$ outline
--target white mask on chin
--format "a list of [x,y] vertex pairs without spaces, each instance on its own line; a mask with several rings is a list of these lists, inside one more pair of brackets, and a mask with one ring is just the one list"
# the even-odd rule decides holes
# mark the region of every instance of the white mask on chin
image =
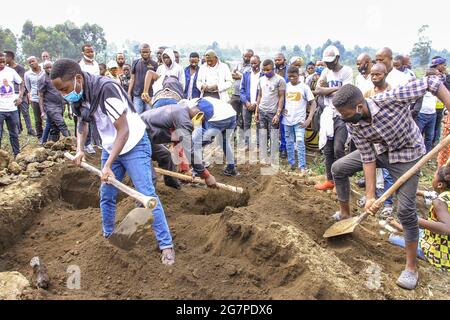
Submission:
[[95,54],[93,59],[88,58],[86,55],[83,55],[84,59],[89,62],[91,63],[94,62],[95,56]]

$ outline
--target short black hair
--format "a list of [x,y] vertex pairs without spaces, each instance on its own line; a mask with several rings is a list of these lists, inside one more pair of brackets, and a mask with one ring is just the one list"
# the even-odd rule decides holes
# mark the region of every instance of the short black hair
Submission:
[[51,79],[53,80],[59,78],[64,81],[71,80],[69,79],[74,79],[77,74],[82,74],[82,71],[80,66],[76,61],[69,59],[58,59],[54,64],[52,68],[51,75]]
[[122,66],[125,67],[129,67],[131,70],[131,65],[127,63],[126,63]]
[[395,56],[393,60],[400,61],[401,61],[403,65],[404,60],[404,56],[400,55],[396,55],[398,56]]
[[5,55],[10,57],[10,58],[14,60],[15,58],[15,53],[13,51],[5,50],[4,53]]
[[99,68],[101,66],[105,69],[107,69],[107,67],[105,63],[99,63]]
[[315,63],[311,61],[306,65],[309,66],[315,66]]
[[290,66],[287,71],[288,75],[290,73],[294,73],[298,75],[299,75],[300,71],[299,73],[299,68],[295,66]]
[[85,48],[89,47],[93,47],[92,44],[87,43],[83,45],[82,48],[82,52],[84,52]]
[[432,60],[440,58],[443,58],[440,56],[436,56],[432,57]]
[[0,58],[6,57],[4,56],[6,55],[2,52],[0,52]]
[[271,65],[272,67],[274,66],[274,62],[270,59],[266,59],[265,61],[264,59],[263,66],[264,67]]
[[337,91],[332,101],[333,106],[338,109],[345,107],[351,107],[356,108],[357,105],[364,101],[363,95],[360,89],[355,86],[351,84],[346,84]]
[[191,52],[189,57],[192,58],[200,58],[199,54],[196,52]]

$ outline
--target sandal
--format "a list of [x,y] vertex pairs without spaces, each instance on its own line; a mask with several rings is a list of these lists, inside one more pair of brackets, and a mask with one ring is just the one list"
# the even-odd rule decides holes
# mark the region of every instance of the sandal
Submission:
[[391,218],[393,215],[394,208],[389,206],[390,207],[384,207],[380,214],[380,218],[385,220],[386,219]]
[[165,265],[169,266],[174,264],[175,262],[175,252],[173,248],[170,248],[162,250],[161,259],[162,263]]
[[410,290],[414,290],[416,288],[418,281],[419,276],[418,271],[414,272],[408,271],[409,270],[404,270],[401,274],[396,283],[398,286],[404,289]]

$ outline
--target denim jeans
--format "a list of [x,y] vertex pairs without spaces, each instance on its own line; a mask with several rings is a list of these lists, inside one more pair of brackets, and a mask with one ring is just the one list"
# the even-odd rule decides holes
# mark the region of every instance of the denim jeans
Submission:
[[163,106],[177,104],[178,101],[176,99],[170,98],[160,98],[162,99],[157,100],[155,104],[153,105],[153,109],[163,107]]
[[133,100],[133,104],[135,109],[138,114],[140,114],[146,111],[151,109],[151,106],[150,106],[143,101],[140,96],[134,96]]
[[[252,140],[252,133],[251,129],[253,116],[255,112],[256,111],[249,111],[244,105],[242,114],[243,118],[243,125],[245,140],[245,144],[248,146]],[[257,145],[259,148],[259,132],[258,128],[256,128]]]
[[19,110],[18,108],[19,114],[19,127],[21,132],[23,130],[22,125],[20,120],[20,116],[22,115],[24,119],[28,134],[30,134],[33,130],[29,113],[29,109],[30,107],[28,103],[27,104],[26,99],[23,99],[22,104],[21,103]]
[[259,144],[261,148],[269,148],[268,144],[270,140],[270,147],[271,153],[275,153],[280,149],[279,144],[279,132],[280,124],[273,125],[272,121],[277,112],[267,112],[260,109],[258,112],[259,121],[257,124],[258,130]]
[[234,167],[234,155],[233,150],[230,144],[231,138],[233,134],[236,127],[236,116],[234,116],[220,121],[210,122],[206,122],[206,128],[199,128],[194,131],[192,137],[194,145],[194,152],[200,156],[196,158],[200,159],[201,157],[202,147],[207,145],[213,142],[214,138],[218,138],[221,145],[223,151],[226,157],[226,162],[228,166]]
[[298,162],[298,167],[301,169],[306,169],[306,157],[305,136],[305,132],[306,132],[305,128],[301,128],[299,124],[292,126],[284,125],[284,129],[286,140],[286,144],[288,159],[290,166],[295,165],[295,144],[297,144]]
[[[279,140],[280,138],[280,144],[279,151],[285,151],[287,150],[286,141],[284,126],[282,125],[280,125],[280,135]],[[283,115],[281,115],[280,118],[280,124],[282,124],[283,119]]]
[[[151,151],[150,143],[146,134],[145,134],[138,144],[131,150],[124,155],[120,155],[113,163],[111,168],[117,180],[122,181],[127,172],[137,191],[147,196],[151,196],[157,198],[157,205],[153,211],[154,221],[152,226],[161,250],[173,247],[172,239],[161,202],[156,194],[154,186],[152,182]],[[105,237],[109,237],[114,231],[116,210],[116,202],[118,191],[115,187],[109,184],[101,184],[100,205],[102,215],[103,229],[103,233]],[[102,155],[102,169],[110,155],[103,148]]]
[[436,121],[436,113],[432,114],[429,114],[419,113],[417,117],[416,122],[418,126],[421,133],[424,134],[424,140],[427,153],[431,151],[434,138]]
[[33,111],[35,124],[35,128],[37,135],[38,138],[41,139],[43,132],[43,124],[41,116],[41,112],[39,104],[39,102],[31,102],[32,109]]
[[443,113],[444,109],[436,109],[436,115],[435,130],[433,142],[433,145],[435,145],[438,143],[439,143],[441,135],[441,129],[442,125]]
[[348,134],[347,125],[338,117],[334,117],[334,138],[329,138],[324,148],[323,149],[323,153],[325,158],[326,172],[327,178],[330,182],[334,180],[331,168],[334,162],[341,158],[345,156],[345,145],[347,140]]
[[9,133],[10,142],[13,152],[15,156],[20,153],[19,136],[19,115],[18,111],[13,111],[9,112],[0,112],[0,148],[3,135],[4,121],[6,123]]
[[[379,192],[379,189],[376,190],[376,197],[379,198],[383,195],[382,194],[386,192],[394,183],[394,182],[388,170],[383,168],[382,171],[384,186],[382,190],[383,190],[383,193]],[[386,205],[392,206],[393,204],[393,199],[391,195],[384,203]]]

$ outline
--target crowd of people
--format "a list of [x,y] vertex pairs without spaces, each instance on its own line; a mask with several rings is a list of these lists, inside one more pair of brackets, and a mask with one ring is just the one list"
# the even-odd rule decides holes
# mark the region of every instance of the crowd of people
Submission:
[[[208,170],[201,148],[217,140],[222,149],[226,164],[222,174],[234,177],[239,175],[233,141],[241,139],[246,151],[255,150],[262,156],[286,158],[291,170],[307,175],[305,136],[307,128],[319,132],[318,146],[325,158],[326,180],[314,186],[318,191],[336,190],[341,209],[332,216],[338,221],[351,217],[349,176],[364,170],[366,194],[361,204],[373,215],[382,208],[381,217],[393,218],[394,204],[392,197],[380,208],[374,208],[375,200],[440,141],[441,129],[445,108],[450,109],[450,80],[446,68],[446,59],[434,56],[424,78],[417,79],[408,56],[394,56],[390,48],[381,48],[374,57],[364,52],[355,60],[356,78],[351,66],[342,65],[339,49],[332,45],[324,49],[322,60],[305,63],[302,57],[295,56],[288,60],[281,52],[264,61],[251,49],[244,51],[241,63],[232,69],[211,49],[202,54],[190,52],[188,66],[181,67],[179,53],[167,47],[159,47],[154,61],[149,44],[140,45],[140,58],[127,65],[124,53],[117,53],[116,58],[105,65],[96,61],[93,46],[87,44],[82,47],[82,58],[78,61],[63,58],[53,63],[48,52],[43,52],[40,64],[36,57],[28,57],[29,71],[15,62],[15,53],[8,51],[0,54],[0,130],[6,122],[14,155],[20,152],[18,135],[22,129],[22,115],[29,135],[37,136],[41,143],[71,135],[63,117],[66,107],[75,123],[77,139],[77,153],[74,163],[80,164],[86,152],[95,153],[94,145],[101,149],[103,183],[112,175],[121,181],[127,172],[136,189],[143,194],[156,197],[154,172],[150,158],[162,168],[191,174],[203,178],[209,187],[215,187],[216,179]],[[404,232],[407,265],[396,283],[403,288],[414,289],[418,281],[416,256],[419,248],[432,265],[450,271],[449,246],[450,223],[447,162],[450,151],[447,147],[440,153],[434,187],[443,193],[434,200],[429,219],[424,222],[417,217],[416,198],[419,175],[410,178],[397,192],[397,214]],[[174,247],[162,204],[158,199],[153,228],[162,253],[162,262],[169,265],[175,262]],[[101,186],[101,207],[104,237],[109,238],[114,230],[117,190],[106,183]],[[166,185],[179,189],[181,185],[177,179],[164,177]],[[450,132],[450,116],[445,116],[444,136]],[[426,241],[419,240],[419,226],[426,229]],[[34,129],[31,123],[29,109],[30,104],[34,115]]]

